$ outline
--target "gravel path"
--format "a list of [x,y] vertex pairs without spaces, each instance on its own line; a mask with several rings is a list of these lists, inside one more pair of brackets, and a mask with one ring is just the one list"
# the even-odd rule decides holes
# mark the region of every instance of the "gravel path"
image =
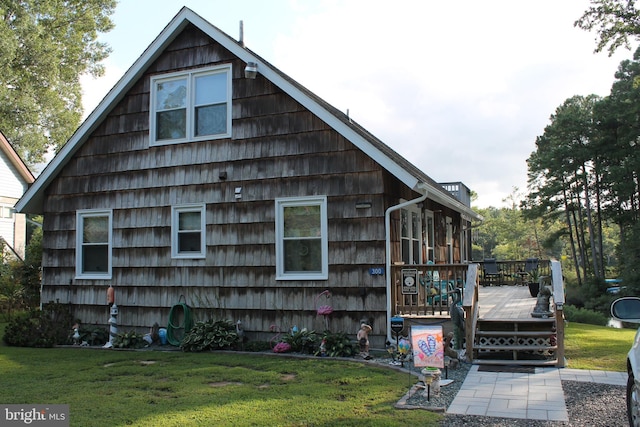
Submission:
[[[444,419],[439,425],[443,427],[482,426],[509,427],[540,427],[557,426],[580,427],[608,427],[627,426],[626,409],[626,391],[624,386],[615,386],[603,384],[571,381],[562,381],[569,421],[563,422],[477,416],[449,414],[444,414]],[[436,410],[448,407],[455,397],[472,365],[463,362],[458,368],[449,370],[448,378],[455,381],[451,384],[441,388],[440,396],[431,396],[429,402],[423,395],[422,390],[415,387],[402,399],[398,403],[397,407],[414,408],[428,408],[432,410]],[[442,374],[444,380],[445,374],[444,370]]]

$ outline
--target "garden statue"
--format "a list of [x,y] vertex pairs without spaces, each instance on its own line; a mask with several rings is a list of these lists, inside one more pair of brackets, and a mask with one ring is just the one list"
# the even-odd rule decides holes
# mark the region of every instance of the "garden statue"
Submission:
[[542,286],[539,291],[537,298],[537,302],[533,312],[531,314],[532,317],[541,318],[547,318],[553,314],[549,309],[550,303],[550,298],[552,294],[551,290],[546,286]]
[[80,327],[78,323],[75,323],[72,328],[74,332],[72,336],[75,345],[79,345],[80,343],[80,338],[79,329]]
[[372,327],[362,322],[360,329],[357,334],[357,339],[359,346],[360,352],[360,356],[367,360],[372,358],[369,354],[369,343],[368,334],[372,331]]

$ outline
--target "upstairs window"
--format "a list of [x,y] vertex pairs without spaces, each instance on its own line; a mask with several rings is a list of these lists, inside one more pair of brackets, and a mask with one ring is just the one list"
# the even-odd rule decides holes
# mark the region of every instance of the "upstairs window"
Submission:
[[185,142],[194,140],[213,139],[229,137],[231,128],[231,67],[227,66],[211,68],[183,73],[174,73],[151,78],[151,101],[150,140],[152,145],[156,145]]
[[111,279],[111,274],[112,258],[111,254],[112,240],[112,211],[85,210],[87,211],[77,211],[76,250],[76,277],[86,279]]

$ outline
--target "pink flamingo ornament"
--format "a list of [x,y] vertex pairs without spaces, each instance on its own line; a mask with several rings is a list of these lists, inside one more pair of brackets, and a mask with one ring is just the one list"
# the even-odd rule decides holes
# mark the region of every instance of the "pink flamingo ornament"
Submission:
[[[318,315],[322,315],[324,317],[325,327],[326,330],[329,330],[328,323],[328,317],[333,311],[333,310],[332,306],[328,305],[321,305],[317,307],[317,313]],[[325,295],[327,299],[331,297],[331,294],[329,290],[325,290],[316,297],[316,306],[319,298],[323,295]]]

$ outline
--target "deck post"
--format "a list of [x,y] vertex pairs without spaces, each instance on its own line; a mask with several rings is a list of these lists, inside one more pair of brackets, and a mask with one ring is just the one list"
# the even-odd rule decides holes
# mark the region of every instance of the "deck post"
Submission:
[[556,366],[560,368],[565,366],[564,362],[565,358],[564,351],[564,336],[565,338],[564,324],[563,307],[565,299],[563,278],[561,265],[559,261],[551,261],[551,266],[552,280],[554,304],[555,308],[556,332],[557,348],[556,352],[557,362]]
[[478,289],[479,283],[478,264],[470,264],[468,267],[464,291],[463,301],[462,305],[465,313],[465,351],[466,361],[470,363],[473,361],[475,334],[476,323],[478,312]]

